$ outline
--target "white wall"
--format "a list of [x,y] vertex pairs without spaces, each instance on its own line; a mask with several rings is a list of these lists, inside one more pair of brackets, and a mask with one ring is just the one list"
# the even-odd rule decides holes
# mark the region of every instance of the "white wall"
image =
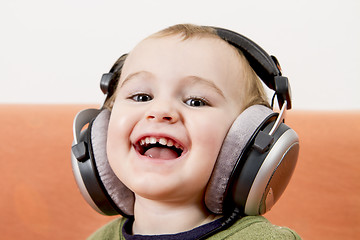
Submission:
[[121,54],[129,51],[139,41],[146,36],[167,26],[177,23],[192,23],[217,26],[231,29],[251,38],[260,45],[270,54],[274,54],[281,62],[285,74],[291,81],[293,93],[294,109],[323,109],[327,110],[360,109],[360,0],[275,0],[271,1],[209,0],[97,0],[0,0],[0,103],[101,103],[103,97],[98,86],[102,73],[107,72],[113,63]]

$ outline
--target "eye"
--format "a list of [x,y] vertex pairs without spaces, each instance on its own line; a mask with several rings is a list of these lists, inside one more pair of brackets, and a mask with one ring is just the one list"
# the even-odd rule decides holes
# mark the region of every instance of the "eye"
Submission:
[[203,98],[196,97],[192,97],[185,101],[186,104],[192,107],[196,107],[209,106],[209,104],[207,100]]
[[151,96],[147,94],[142,93],[140,94],[136,94],[131,96],[130,99],[131,99],[137,102],[144,102],[151,101],[153,98]]

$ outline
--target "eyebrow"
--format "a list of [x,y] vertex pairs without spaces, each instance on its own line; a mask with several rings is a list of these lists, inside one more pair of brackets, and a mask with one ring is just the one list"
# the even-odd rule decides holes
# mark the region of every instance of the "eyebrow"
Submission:
[[128,75],[124,80],[119,86],[119,88],[123,87],[125,84],[135,77],[141,75],[139,76],[143,75],[147,76],[151,76],[153,75],[149,72],[145,71],[138,71],[140,72],[136,72]]
[[189,77],[185,77],[185,79],[189,79],[189,83],[191,84],[200,83],[198,84],[203,84],[213,89],[219,94],[223,97],[225,98],[225,96],[221,89],[218,87],[216,85],[213,81],[203,78],[196,76],[187,76]]

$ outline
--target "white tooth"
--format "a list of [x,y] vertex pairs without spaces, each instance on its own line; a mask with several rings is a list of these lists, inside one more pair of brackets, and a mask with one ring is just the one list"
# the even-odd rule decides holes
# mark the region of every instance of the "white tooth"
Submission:
[[156,144],[157,140],[155,137],[150,137],[150,143],[152,144]]
[[169,147],[171,147],[175,144],[174,143],[173,141],[169,139],[170,140],[168,140],[166,145]]
[[140,140],[140,144],[141,146],[145,145],[145,140],[143,139]]
[[181,150],[183,150],[183,147],[177,143],[175,143],[175,147]]
[[148,137],[145,138],[145,143],[148,144],[150,143],[150,138]]
[[167,145],[167,141],[168,143],[167,139],[164,138],[160,138],[158,142],[162,145]]

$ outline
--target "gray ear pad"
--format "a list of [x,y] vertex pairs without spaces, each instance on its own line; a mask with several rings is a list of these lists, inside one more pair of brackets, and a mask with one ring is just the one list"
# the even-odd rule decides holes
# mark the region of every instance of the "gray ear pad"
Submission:
[[254,105],[243,111],[237,118],[232,125],[224,141],[220,151],[211,177],[209,181],[205,195],[205,204],[210,211],[216,214],[222,214],[224,209],[223,205],[230,178],[231,175],[237,163],[238,159],[248,142],[264,120],[274,113],[271,109],[261,105]]
[[107,158],[106,147],[108,126],[110,117],[110,110],[102,110],[99,114],[94,121],[92,125],[91,132],[91,137],[93,152],[98,172],[102,182],[112,200],[125,214],[129,216],[134,214],[134,196],[133,192],[126,187],[118,178],[113,171],[110,166]]

